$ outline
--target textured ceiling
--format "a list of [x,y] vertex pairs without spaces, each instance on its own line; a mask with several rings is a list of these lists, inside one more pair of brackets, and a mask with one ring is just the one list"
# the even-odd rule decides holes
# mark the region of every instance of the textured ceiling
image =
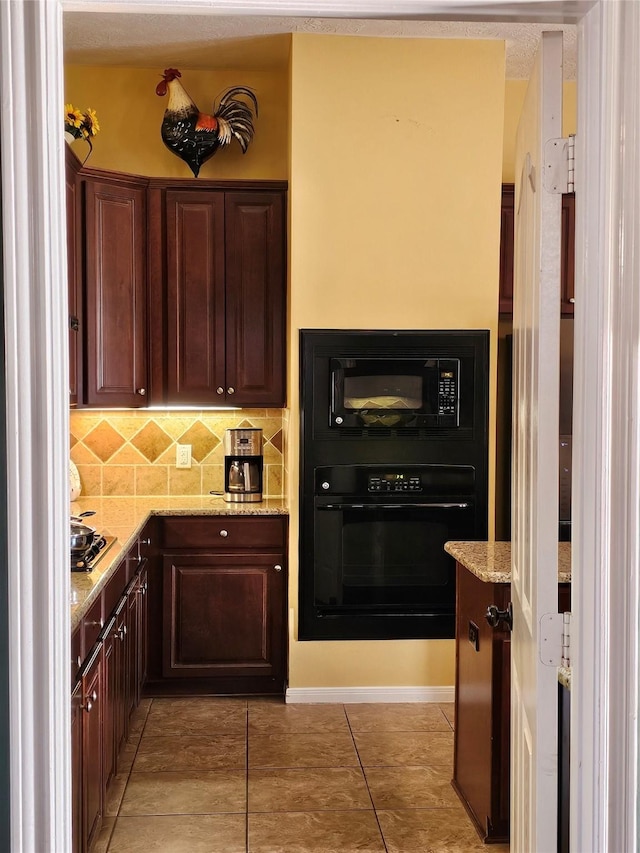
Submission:
[[527,79],[542,30],[562,29],[564,33],[564,79],[576,79],[576,26],[572,25],[397,20],[326,18],[127,14],[67,12],[64,17],[65,61],[72,64],[117,65],[152,67],[171,65],[211,69],[224,67],[263,69],[285,68],[288,60],[289,42],[286,34],[304,32],[327,34],[403,38],[447,38],[498,39],[506,42],[506,76],[510,79]]

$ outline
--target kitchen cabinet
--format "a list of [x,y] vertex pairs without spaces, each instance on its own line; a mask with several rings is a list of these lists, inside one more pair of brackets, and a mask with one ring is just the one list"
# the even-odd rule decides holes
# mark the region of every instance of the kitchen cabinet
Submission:
[[83,168],[77,175],[67,166],[69,290],[70,322],[76,331],[70,334],[70,386],[72,403],[89,407],[143,407],[150,404],[217,405],[280,407],[285,404],[286,302],[286,182],[171,182]]
[[83,402],[89,407],[138,407],[147,405],[149,374],[147,338],[146,245],[146,180],[120,175],[87,171],[82,174],[84,225],[84,280],[85,310],[83,339],[84,355]]
[[[499,312],[503,315],[511,315],[513,310],[514,223],[514,184],[502,184],[499,286]],[[561,254],[561,316],[573,316],[574,306],[575,252],[575,193],[562,195]]]
[[107,787],[117,770],[119,752],[126,741],[129,718],[138,703],[145,671],[144,657],[146,649],[146,560],[140,556],[140,544],[135,543],[88,611],[72,636],[71,649],[72,681],[74,685],[71,702],[73,853],[86,853],[100,829]]
[[150,245],[155,248],[151,255],[157,268],[151,270],[150,280],[163,288],[161,294],[154,294],[153,328],[166,328],[166,341],[152,341],[154,400],[168,404],[193,404],[279,407],[285,404],[285,324],[286,302],[285,255],[285,186],[276,184],[233,189],[210,183],[163,185],[153,182],[150,192]]
[[162,569],[149,583],[149,636],[162,638],[160,654],[149,656],[149,670],[146,691],[152,695],[203,693],[283,693],[286,672],[286,570],[285,549],[287,522],[285,517],[218,517],[167,517],[163,519],[161,535]]
[[[453,785],[483,842],[509,842],[510,776],[510,631],[503,625],[491,629],[485,618],[486,609],[494,603],[500,610],[506,610],[511,599],[509,583],[489,583],[482,580],[457,562],[456,655],[456,682]],[[559,611],[570,611],[570,584],[558,584]]]
[[79,180],[78,175],[81,168],[80,162],[68,145],[65,148],[66,231],[67,235],[67,267],[69,330],[69,403],[73,408],[78,404],[81,375],[82,352],[80,328],[82,323],[82,306],[80,282],[81,247],[81,234],[80,230],[81,214]]

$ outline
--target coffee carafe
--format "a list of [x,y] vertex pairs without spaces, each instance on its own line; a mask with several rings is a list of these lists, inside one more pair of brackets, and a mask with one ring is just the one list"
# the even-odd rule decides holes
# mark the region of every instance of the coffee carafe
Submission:
[[263,457],[262,452],[262,429],[257,428],[226,429],[224,439],[225,461],[225,482],[224,499],[229,502],[257,502],[262,500]]

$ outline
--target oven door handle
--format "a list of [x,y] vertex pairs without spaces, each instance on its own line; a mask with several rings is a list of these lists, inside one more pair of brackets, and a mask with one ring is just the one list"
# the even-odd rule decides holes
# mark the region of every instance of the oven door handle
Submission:
[[409,503],[387,504],[368,504],[351,503],[329,504],[319,505],[316,509],[323,510],[358,509],[373,510],[380,509],[384,510],[403,509],[409,509],[413,508],[420,509],[427,508],[450,509],[461,509],[468,508],[472,505],[467,502],[435,502],[433,503]]

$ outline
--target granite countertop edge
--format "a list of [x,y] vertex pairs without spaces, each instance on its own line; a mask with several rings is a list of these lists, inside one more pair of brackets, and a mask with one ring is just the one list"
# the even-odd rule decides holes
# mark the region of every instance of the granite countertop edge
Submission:
[[[445,543],[444,549],[449,554],[459,563],[482,581],[486,583],[511,583],[511,543],[496,541],[450,541]],[[571,543],[561,542],[558,545],[558,583],[571,583]]]
[[147,521],[154,516],[288,516],[289,512],[286,499],[266,499],[261,502],[231,504],[217,497],[152,499],[146,498],[98,498],[84,497],[71,504],[71,514],[76,515],[90,509],[96,514],[86,520],[101,534],[116,537],[116,541],[99,561],[91,572],[71,572],[71,632],[76,631],[87,612],[98,598],[106,584],[119,567]]

